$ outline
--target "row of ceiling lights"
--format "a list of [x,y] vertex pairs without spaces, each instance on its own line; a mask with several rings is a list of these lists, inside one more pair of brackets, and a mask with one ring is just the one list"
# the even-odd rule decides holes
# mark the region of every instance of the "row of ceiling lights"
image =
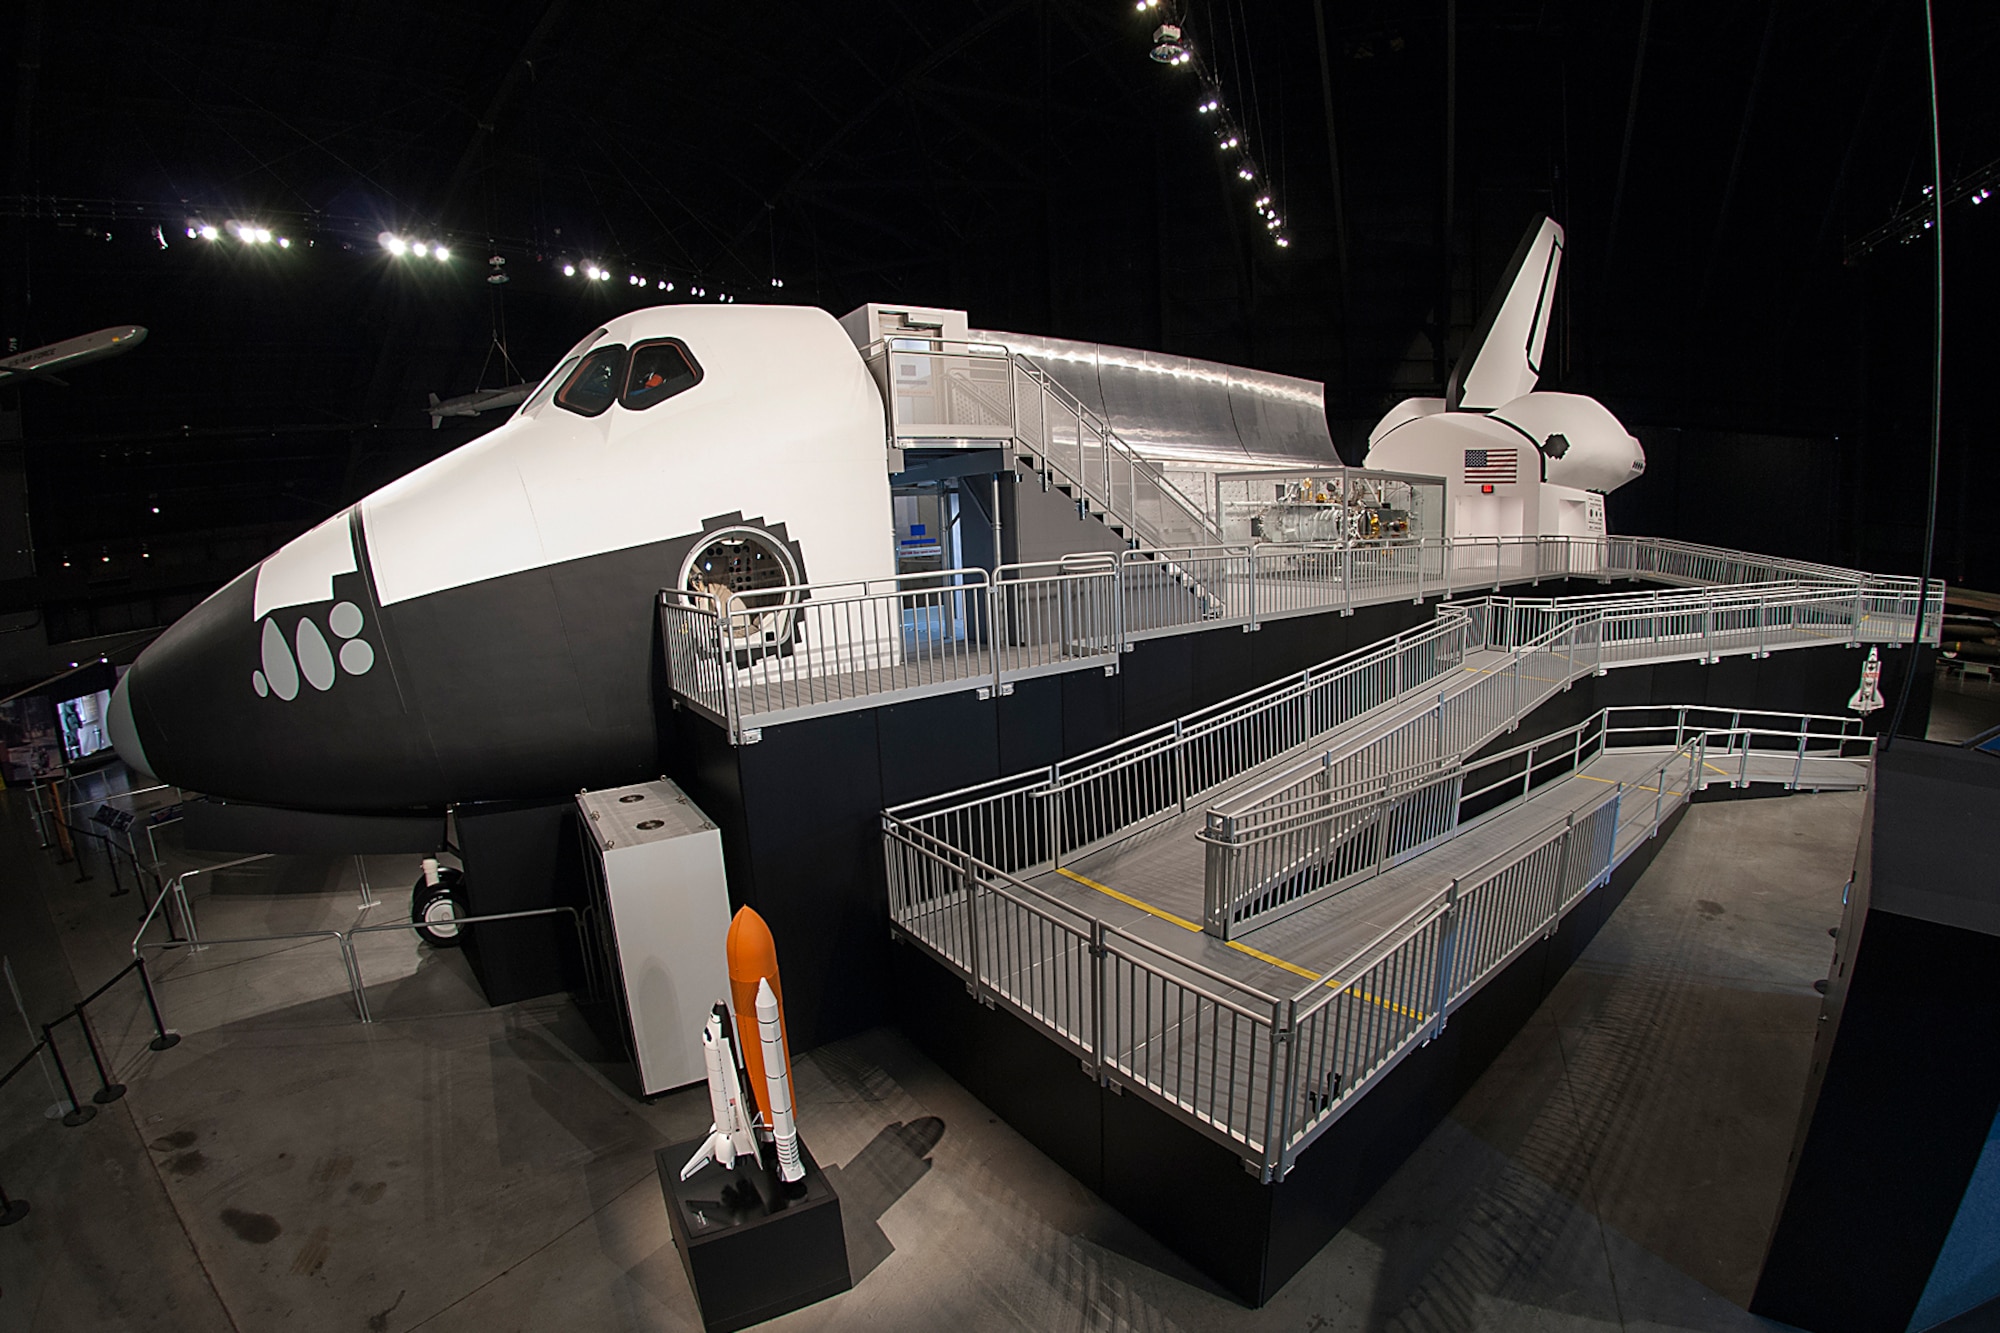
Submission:
[[[232,220],[220,225],[197,218],[189,218],[184,233],[190,239],[216,243],[226,235],[246,246],[274,245],[285,250],[293,246],[290,239],[258,224]],[[398,259],[409,257],[447,263],[452,257],[452,248],[444,241],[411,238],[385,230],[376,237],[381,249]],[[609,281],[613,270],[595,261],[577,262],[565,259],[559,262],[564,277],[576,277],[580,272],[587,281]],[[651,280],[635,272],[628,274],[627,285],[673,294],[678,288],[672,279],[660,277]],[[509,280],[503,271],[508,260],[497,254],[490,257],[488,282],[500,286]],[[709,290],[698,282],[687,286],[689,296],[707,297]],[[734,303],[737,297],[725,292],[716,293],[721,303]],[[773,277],[768,282],[773,290],[785,287],[783,278]],[[165,239],[156,226],[154,232],[165,249]]]
[[[1235,159],[1238,180],[1254,186],[1263,178],[1260,169],[1244,140],[1244,135],[1224,105],[1219,80],[1202,63],[1196,70],[1204,86],[1196,107],[1198,115],[1215,118],[1218,148]],[[1172,68],[1196,64],[1197,55],[1180,22],[1164,21],[1152,33],[1151,59]],[[1254,200],[1253,209],[1263,221],[1277,248],[1288,248],[1290,243],[1268,190]],[[1163,0],[1135,0],[1135,10],[1141,15],[1157,17]]]

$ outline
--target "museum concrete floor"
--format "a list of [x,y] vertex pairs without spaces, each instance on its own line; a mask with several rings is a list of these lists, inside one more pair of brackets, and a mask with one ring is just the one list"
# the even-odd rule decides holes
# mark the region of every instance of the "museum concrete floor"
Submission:
[[[1698,805],[1573,971],[1475,1088],[1361,1214],[1264,1310],[1243,1309],[1078,1185],[887,1028],[865,1033],[798,1060],[800,1126],[844,1198],[855,1290],[769,1325],[775,1329],[1409,1329],[1735,1329],[1773,1326],[1745,1314],[1799,1109],[1819,1001],[1810,984],[1826,971],[1864,798],[1846,793]],[[322,940],[163,958],[160,998],[183,1043],[154,1055],[130,982],[92,1009],[129,1094],[78,1129],[46,1119],[52,1088],[32,1066],[0,1092],[0,1185],[33,1201],[29,1218],[0,1233],[0,1329],[390,1330],[699,1329],[654,1178],[653,1150],[705,1130],[706,1095],[699,1087],[644,1105],[627,1096],[570,1005],[553,1000],[486,1009],[455,953],[423,950],[402,933],[378,937],[365,969],[378,1022],[355,1022],[335,952]],[[0,804],[0,942],[35,1018],[49,1018],[127,959],[139,897],[114,897],[101,860],[89,882],[37,847],[21,792]],[[198,904],[204,935],[352,923],[359,907],[352,862],[294,860],[251,867]],[[370,858],[385,916],[415,873],[403,859]],[[25,1048],[11,999],[0,1000],[0,1057]]]

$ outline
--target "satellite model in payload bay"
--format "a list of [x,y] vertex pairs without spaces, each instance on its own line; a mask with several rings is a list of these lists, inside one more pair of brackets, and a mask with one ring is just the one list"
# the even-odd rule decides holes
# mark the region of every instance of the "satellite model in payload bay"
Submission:
[[743,1096],[743,1084],[748,1083],[774,1148],[777,1174],[785,1184],[795,1184],[805,1178],[793,1113],[791,1071],[774,942],[766,922],[747,906],[733,917],[725,942],[735,1022],[733,1041],[728,1010],[718,1003],[704,1028],[703,1042],[713,1120],[709,1136],[679,1174],[686,1181],[711,1160],[729,1169],[744,1156],[761,1166],[763,1162],[755,1119]]

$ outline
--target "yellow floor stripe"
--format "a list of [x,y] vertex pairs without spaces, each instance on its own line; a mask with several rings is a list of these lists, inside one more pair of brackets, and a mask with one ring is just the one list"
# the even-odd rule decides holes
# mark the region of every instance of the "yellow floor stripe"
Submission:
[[[1079,884],[1105,894],[1125,904],[1194,933],[1201,933],[1201,927],[1182,917],[1155,907],[1127,894],[1076,873],[1066,867],[1057,867],[1057,873]],[[1263,962],[1309,980],[1318,980],[1320,975],[1289,961],[1234,940],[1222,942],[1232,949]],[[1356,994],[1361,998],[1412,1018],[1423,1018],[1423,1014],[1357,989]],[[1325,982],[1330,989],[1339,989],[1340,984],[1336,979]]]

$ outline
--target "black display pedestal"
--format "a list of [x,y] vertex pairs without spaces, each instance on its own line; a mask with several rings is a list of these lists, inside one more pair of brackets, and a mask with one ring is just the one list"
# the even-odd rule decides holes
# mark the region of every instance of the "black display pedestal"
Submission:
[[726,1170],[711,1163],[685,1183],[678,1178],[682,1167],[702,1145],[698,1139],[657,1151],[656,1162],[675,1241],[708,1333],[732,1333],[852,1288],[839,1200],[801,1140],[805,1179],[787,1191],[772,1171],[751,1166]]

